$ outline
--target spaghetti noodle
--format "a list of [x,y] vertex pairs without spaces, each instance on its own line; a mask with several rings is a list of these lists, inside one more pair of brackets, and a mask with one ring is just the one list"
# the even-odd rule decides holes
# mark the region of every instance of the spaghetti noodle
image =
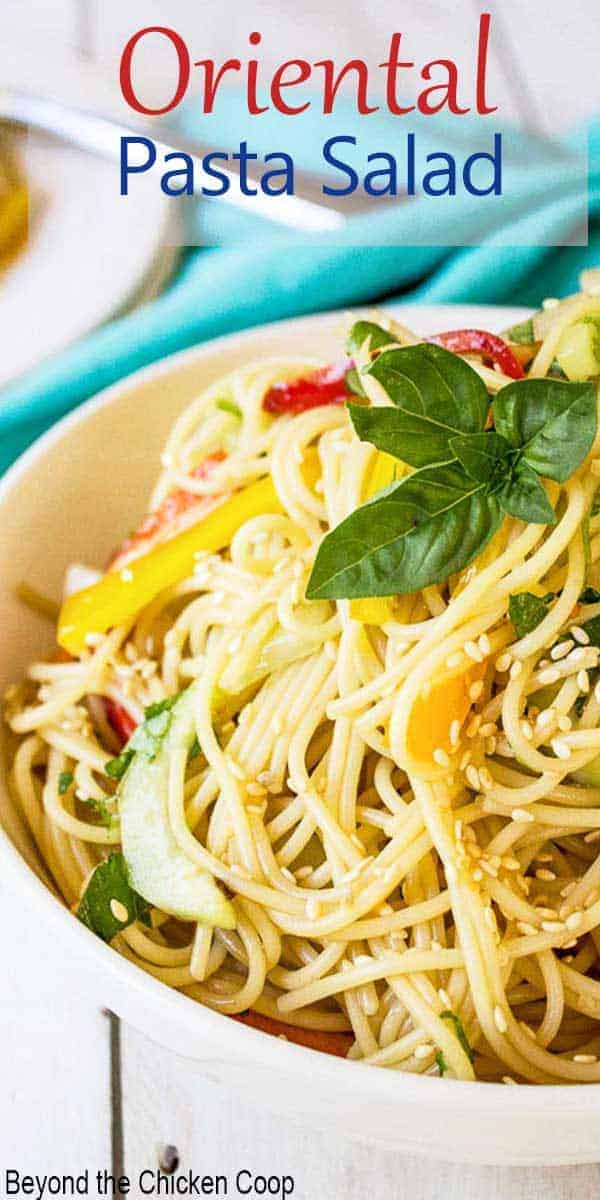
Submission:
[[[361,600],[306,600],[306,588],[322,538],[387,480],[381,452],[357,437],[343,403],[327,403],[275,417],[263,403],[270,389],[302,378],[323,364],[280,360],[246,366],[207,390],[180,415],[166,445],[149,521],[114,560],[111,573],[134,578],[139,557],[191,530],[260,479],[271,478],[275,500],[269,510],[241,519],[223,548],[196,551],[193,568],[122,623],[88,632],[80,651],[35,664],[8,696],[6,716],[15,739],[11,784],[54,887],[77,910],[91,875],[121,842],[120,805],[135,746],[122,750],[133,729],[153,721],[156,746],[163,735],[165,700],[193,694],[194,750],[170,757],[165,817],[174,852],[212,877],[233,907],[232,929],[189,920],[161,907],[124,924],[112,939],[113,948],[155,977],[202,1003],[307,1044],[397,1070],[472,1079],[542,1083],[600,1081],[600,773],[600,644],[589,631],[600,612],[600,515],[593,507],[600,469],[598,442],[566,481],[545,484],[555,523],[527,523],[506,515],[486,547],[465,569],[414,593]],[[512,347],[532,379],[560,373],[555,356],[565,329],[598,305],[591,292],[557,315],[543,341]],[[493,396],[508,382],[497,366],[467,352],[465,358]],[[538,622],[519,634],[511,598],[525,594],[541,605]],[[388,404],[380,386],[363,373],[364,403]],[[418,344],[418,337],[386,320],[382,323],[399,346]]]

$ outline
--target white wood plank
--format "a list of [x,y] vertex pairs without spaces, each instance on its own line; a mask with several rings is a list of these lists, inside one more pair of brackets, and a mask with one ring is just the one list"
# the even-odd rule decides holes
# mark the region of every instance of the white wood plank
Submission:
[[260,1175],[291,1175],[295,1182],[294,1200],[415,1200],[525,1200],[565,1200],[596,1195],[600,1184],[600,1166],[521,1168],[485,1167],[432,1162],[333,1137],[329,1131],[316,1131],[268,1112],[254,1110],[229,1091],[197,1076],[185,1061],[152,1044],[134,1030],[122,1024],[123,1127],[126,1171],[135,1181],[143,1169],[156,1169],[161,1148],[168,1143],[176,1146],[180,1156],[180,1170],[228,1176],[230,1197],[236,1197],[235,1176],[241,1168]]
[[110,1109],[109,1022],[89,998],[82,995],[78,965],[55,954],[51,936],[33,924],[33,917],[16,899],[4,882],[0,887],[0,943],[4,947],[2,987],[0,991],[0,1027],[2,1031],[0,1107],[0,1141],[2,1166],[40,1174],[111,1167]]
[[53,45],[57,47],[65,46],[72,47],[76,45],[76,33],[77,5],[85,0],[41,0],[3,0],[0,9],[0,34],[8,35],[13,39],[22,39],[30,43],[33,48],[37,44],[40,48],[51,52]]
[[526,8],[521,0],[492,0],[487,6],[505,39],[508,70],[513,63],[515,93],[519,93],[539,128],[549,134],[557,129],[562,130],[597,113],[600,94],[598,84],[598,0],[569,0],[568,4],[550,3],[546,0],[528,0]]

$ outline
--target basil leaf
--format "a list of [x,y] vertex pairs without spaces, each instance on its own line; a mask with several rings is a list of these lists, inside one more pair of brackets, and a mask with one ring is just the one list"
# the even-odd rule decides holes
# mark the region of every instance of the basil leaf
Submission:
[[361,382],[359,373],[356,367],[350,367],[345,374],[345,383],[347,391],[363,399],[367,399],[366,393]]
[[399,419],[405,441],[401,458],[410,465],[418,467],[451,460],[453,456],[449,446],[450,439],[457,434],[483,431],[488,411],[488,398],[485,386],[475,371],[462,359],[441,347],[423,343],[389,351],[379,356],[371,365],[368,373],[378,381],[402,415]]
[[461,464],[469,477],[475,480],[492,484],[503,477],[506,471],[510,469],[514,453],[506,439],[492,431],[490,432],[461,435],[452,438],[450,442],[451,451]]
[[353,324],[347,339],[346,348],[349,355],[356,354],[362,347],[367,339],[369,340],[369,351],[373,352],[391,344],[397,343],[397,338],[387,330],[373,322],[361,320]]
[[99,817],[99,824],[107,828],[111,828],[115,823],[117,819],[116,815],[106,802],[88,796],[84,803]]
[[470,1044],[460,1018],[456,1014],[450,1010],[446,1010],[440,1013],[441,1019],[451,1020],[454,1025],[457,1038],[471,1063],[474,1061],[475,1055]]
[[74,781],[74,776],[72,772],[65,771],[60,773],[58,781],[58,792],[62,797],[69,789]]
[[509,617],[513,625],[518,639],[522,638],[534,630],[547,615],[549,606],[554,597],[552,592],[541,598],[527,591],[509,596]]
[[465,566],[482,551],[501,521],[501,509],[495,497],[487,493],[484,485],[469,479],[457,463],[422,469],[391,485],[349,516],[326,536],[319,549],[307,589],[307,598],[352,598],[409,593],[442,581]]
[[501,389],[492,404],[496,430],[506,438],[515,449],[522,449],[524,459],[538,474],[562,482],[569,478],[587,455],[594,441],[597,425],[597,392],[594,384],[563,382],[547,378],[517,381]]
[[356,433],[361,440],[372,444],[402,461],[416,467],[421,467],[448,461],[454,457],[449,447],[449,437],[453,431],[449,429],[440,430],[431,422],[424,422],[422,417],[394,407],[368,407],[348,403],[347,408]]
[[536,342],[533,324],[533,319],[530,318],[516,324],[507,330],[504,335],[505,339],[515,344],[522,345],[530,345]]
[[[149,923],[147,902],[134,891],[129,882],[127,866],[123,854],[113,853],[93,871],[77,911],[78,918],[104,941],[109,942],[120,932],[130,924],[139,919]],[[121,920],[120,913],[120,906],[127,912]]]
[[525,462],[521,461],[513,473],[501,486],[497,491],[498,499],[504,511],[509,515],[528,523],[551,524],[556,523],[556,516],[542,483],[535,473]]

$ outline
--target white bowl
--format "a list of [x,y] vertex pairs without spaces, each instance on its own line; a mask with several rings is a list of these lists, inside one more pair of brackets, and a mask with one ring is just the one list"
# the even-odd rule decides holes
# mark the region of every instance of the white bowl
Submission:
[[[213,1012],[151,978],[89,933],[57,900],[38,877],[35,851],[0,779],[0,870],[29,910],[42,938],[50,937],[80,986],[151,1038],[191,1060],[204,1075],[242,1090],[257,1102],[341,1134],[372,1140],[410,1153],[455,1160],[512,1164],[593,1162],[599,1158],[600,1087],[514,1087],[411,1076],[332,1058],[263,1034]],[[81,407],[36,443],[0,482],[0,688],[19,678],[32,658],[52,648],[51,630],[16,601],[13,588],[23,579],[58,597],[64,566],[74,559],[100,564],[142,513],[157,470],[159,450],[175,415],[205,384],[254,357],[297,352],[339,357],[340,313],[272,325],[226,338],[176,356],[136,374]],[[523,316],[522,310],[405,306],[400,310],[403,321],[425,332],[468,324],[498,329]]]

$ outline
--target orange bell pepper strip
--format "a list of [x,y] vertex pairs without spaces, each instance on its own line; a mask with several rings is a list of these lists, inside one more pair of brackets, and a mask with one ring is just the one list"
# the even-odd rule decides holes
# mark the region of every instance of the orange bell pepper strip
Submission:
[[282,506],[270,476],[248,485],[219,504],[194,525],[148,552],[132,560],[123,568],[107,572],[98,582],[66,598],[59,615],[57,638],[59,645],[74,656],[84,651],[88,634],[102,634],[111,628],[131,620],[161,592],[177,584],[193,572],[196,555],[200,552],[214,553],[225,548],[241,525],[251,518],[265,514],[283,512]]
[[450,739],[450,729],[455,720],[462,726],[470,710],[472,702],[469,692],[470,686],[484,678],[486,663],[474,665],[462,673],[443,677],[434,683],[426,694],[422,693],[413,705],[408,724],[407,744],[411,754],[416,760],[430,764],[432,760],[435,749],[440,748],[451,754],[457,749]]

